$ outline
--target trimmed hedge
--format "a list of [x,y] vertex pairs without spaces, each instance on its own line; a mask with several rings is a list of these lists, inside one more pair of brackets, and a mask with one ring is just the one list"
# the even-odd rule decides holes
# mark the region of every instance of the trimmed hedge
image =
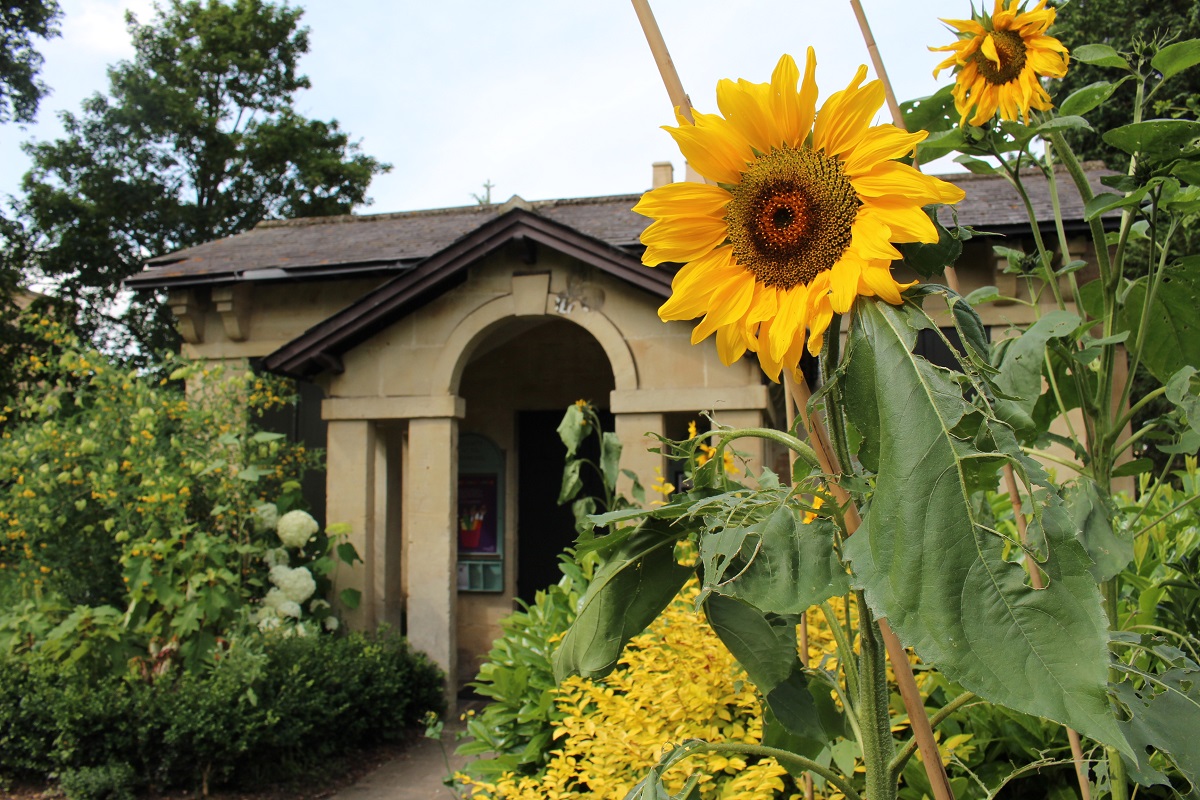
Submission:
[[58,774],[72,800],[121,794],[121,775],[140,786],[197,788],[226,784],[245,786],[322,772],[329,760],[368,745],[398,740],[429,711],[443,711],[442,672],[398,635],[385,633],[279,639],[233,647],[209,668],[197,673],[175,673],[149,684],[130,676],[100,676],[31,657],[0,659],[0,777],[45,779]]

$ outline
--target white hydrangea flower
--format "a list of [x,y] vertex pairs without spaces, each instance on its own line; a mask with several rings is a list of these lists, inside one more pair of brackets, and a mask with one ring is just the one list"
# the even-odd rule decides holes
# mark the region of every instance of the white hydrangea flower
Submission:
[[278,607],[277,611],[281,617],[290,617],[298,620],[302,614],[302,610],[299,604],[290,600],[284,600]]
[[278,509],[274,503],[265,502],[255,507],[253,512],[254,516],[254,522],[256,529],[260,531],[275,530],[277,526],[279,519]]
[[270,609],[277,614],[280,605],[288,600],[287,596],[278,588],[271,588],[263,598],[263,606]]
[[324,628],[328,631],[336,631],[340,624],[338,618],[334,616],[329,616],[324,619],[323,624]]
[[283,623],[280,617],[276,615],[272,615],[270,616],[264,616],[258,621],[257,626],[260,631],[267,632],[278,628]]
[[276,530],[278,537],[286,547],[298,549],[303,547],[319,530],[319,525],[311,515],[301,510],[294,510],[288,512],[278,519]]
[[273,568],[278,565],[282,565],[286,566],[289,562],[289,558],[287,550],[282,547],[267,550],[264,555],[264,560],[269,568]]
[[291,568],[283,565],[277,565],[271,568],[269,575],[271,582],[285,595],[287,599],[296,603],[302,603],[309,599],[315,593],[316,583],[310,571],[304,567]]

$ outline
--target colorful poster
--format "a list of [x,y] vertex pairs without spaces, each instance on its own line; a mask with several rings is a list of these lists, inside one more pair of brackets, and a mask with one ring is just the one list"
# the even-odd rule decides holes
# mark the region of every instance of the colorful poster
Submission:
[[460,475],[458,490],[458,555],[499,554],[498,529],[499,507],[496,474],[483,475]]

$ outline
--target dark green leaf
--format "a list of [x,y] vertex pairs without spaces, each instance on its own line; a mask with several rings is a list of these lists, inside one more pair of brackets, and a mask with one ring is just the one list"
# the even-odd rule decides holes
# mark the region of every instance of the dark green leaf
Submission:
[[1132,209],[1136,208],[1146,196],[1148,188],[1144,186],[1129,195],[1118,195],[1111,193],[1102,193],[1095,196],[1085,204],[1084,214],[1086,220],[1092,220],[1110,211],[1127,208]]
[[647,627],[675,596],[693,570],[676,563],[673,552],[675,542],[683,533],[657,520],[648,520],[623,543],[596,572],[581,603],[579,612],[554,655],[555,676],[560,680],[571,674],[580,674],[586,677],[603,677],[614,668],[627,642]]
[[966,296],[965,300],[973,306],[980,305],[994,301],[1002,297],[996,286],[983,286],[971,292]]
[[1129,69],[1129,63],[1111,46],[1100,44],[1088,44],[1074,49],[1070,54],[1073,59],[1081,62],[1098,66]]
[[1178,119],[1162,119],[1134,123],[1113,129],[1104,134],[1102,138],[1107,143],[1127,153],[1140,153],[1143,158],[1152,161],[1168,161],[1193,154],[1196,149],[1196,141],[1200,136],[1200,122]]
[[953,85],[945,85],[932,95],[906,102],[901,105],[905,127],[910,133],[923,130],[932,133],[945,132],[955,128],[959,115],[954,106]]
[[998,361],[995,365],[1000,372],[992,379],[998,391],[1013,399],[997,401],[996,414],[1019,431],[1033,426],[1032,413],[1042,389],[1042,379],[1047,344],[1050,339],[1070,336],[1082,321],[1077,315],[1063,310],[1052,310],[1043,316],[1000,352]]
[[1083,115],[1104,103],[1123,81],[1115,82],[1099,82],[1090,84],[1075,91],[1062,102],[1059,111],[1065,115]]
[[1148,458],[1141,458],[1118,465],[1112,472],[1112,477],[1123,477],[1140,475],[1151,472],[1155,466],[1154,462]]
[[583,488],[580,472],[583,462],[577,459],[568,462],[564,468],[560,492],[557,502],[561,505],[573,500]]
[[959,163],[966,167],[972,174],[989,175],[999,174],[1000,170],[997,166],[968,155],[960,155],[953,160]]
[[1192,786],[1193,793],[1200,792],[1200,715],[1200,671],[1175,668],[1157,676],[1137,690],[1128,681],[1115,685],[1114,691],[1133,716],[1121,725],[1137,756],[1136,767],[1137,778],[1146,783],[1167,783],[1166,776],[1149,764],[1148,754],[1157,751],[1167,755]]
[[915,243],[905,243],[898,246],[904,258],[904,263],[923,277],[929,277],[942,273],[946,267],[954,264],[962,253],[962,242],[955,234],[942,226],[937,220],[936,215],[927,209],[926,213],[930,216],[938,232],[939,241],[933,244]]
[[611,490],[615,489],[619,473],[619,464],[622,448],[620,440],[615,432],[604,432],[602,436],[600,465],[606,487]]
[[958,151],[968,145],[960,128],[934,132],[917,145],[917,155],[921,163],[928,163]]
[[[901,640],[953,681],[991,701],[1066,724],[1099,741],[1128,750],[1107,703],[1108,639],[1101,599],[1073,525],[1041,467],[1022,454],[1010,429],[965,400],[954,375],[912,355],[915,333],[907,318],[913,310],[860,299],[852,320],[844,379],[848,413],[859,429],[881,441],[875,492],[861,530],[847,540],[845,553],[874,613],[887,619]],[[996,486],[1003,463],[1010,463],[1034,496],[1029,527],[1031,543],[1045,552],[1039,565],[1049,580],[1044,590],[1028,587],[1024,568],[1004,558],[1011,541],[986,527],[969,500],[974,492]]]
[[1197,372],[1195,368],[1189,365],[1182,368],[1167,381],[1165,387],[1167,399],[1178,407],[1184,414],[1193,431],[1200,434],[1200,398],[1192,389],[1193,379]]
[[[723,569],[721,574],[710,578],[706,559],[706,584],[721,594],[740,599],[767,613],[798,614],[833,596],[843,594],[849,589],[846,571],[835,553],[832,523],[820,518],[806,525],[802,520],[803,511],[787,504],[777,509],[768,520],[755,526],[756,533],[750,548],[741,547],[733,552],[732,569]],[[702,539],[702,554],[705,543],[720,536],[711,534]]]
[[[1200,307],[1195,300],[1200,294],[1200,256],[1188,256],[1178,267],[1168,270],[1155,294],[1147,316],[1141,358],[1144,365],[1158,380],[1164,383],[1186,366],[1200,367]],[[1147,279],[1143,277],[1134,282],[1129,290],[1119,319],[1124,327],[1136,331],[1141,322],[1141,312],[1145,300]]]
[[1114,531],[1112,523],[1117,513],[1110,500],[1101,495],[1094,481],[1081,477],[1065,491],[1064,498],[1084,548],[1093,562],[1090,571],[1097,582],[1105,581],[1121,573],[1133,558],[1133,546],[1130,540]]
[[356,561],[361,563],[362,559],[355,547],[351,542],[342,542],[336,546],[336,552],[340,560],[351,567]]
[[1081,116],[1064,114],[1054,117],[1039,125],[1035,128],[1035,132],[1040,135],[1048,132],[1066,130],[1092,130],[1091,125]]
[[[581,442],[591,431],[589,425],[581,407],[573,403],[568,409],[556,430],[567,451],[566,458],[573,458],[576,453]],[[560,499],[560,504],[565,501]]]
[[349,610],[355,610],[360,606],[362,593],[357,589],[347,588],[339,591],[339,598],[342,604]]
[[1186,69],[1200,63],[1200,39],[1190,39],[1184,41],[1176,42],[1162,48],[1151,58],[1151,66],[1162,74],[1162,79],[1165,80]]

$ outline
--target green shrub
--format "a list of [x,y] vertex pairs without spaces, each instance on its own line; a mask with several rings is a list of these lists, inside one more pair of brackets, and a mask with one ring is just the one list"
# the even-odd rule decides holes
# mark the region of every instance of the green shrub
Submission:
[[102,766],[65,770],[60,777],[60,787],[68,800],[133,800],[136,776],[132,767],[127,764],[109,764]]
[[374,635],[355,633],[339,637],[255,637],[234,641],[208,668],[191,672],[176,670],[149,683],[133,675],[94,674],[78,664],[63,666],[32,653],[0,659],[0,778],[46,778],[54,773],[64,777],[64,791],[83,797],[121,796],[120,764],[130,767],[140,782],[163,788],[205,789],[222,784],[253,785],[327,770],[329,760],[366,745],[399,739],[429,711],[443,711],[442,673],[402,638],[384,631]]
[[557,584],[536,593],[533,605],[521,602],[522,609],[501,620],[502,634],[496,641],[471,688],[490,700],[481,712],[468,718],[466,734],[469,739],[456,750],[461,755],[493,755],[471,762],[469,769],[473,775],[489,778],[508,772],[524,775],[535,774],[544,767],[549,757],[555,724],[564,716],[554,702],[555,679],[551,659],[554,647],[574,619],[579,602],[589,584],[595,563],[587,561],[582,569],[568,552],[559,558],[563,576]]

